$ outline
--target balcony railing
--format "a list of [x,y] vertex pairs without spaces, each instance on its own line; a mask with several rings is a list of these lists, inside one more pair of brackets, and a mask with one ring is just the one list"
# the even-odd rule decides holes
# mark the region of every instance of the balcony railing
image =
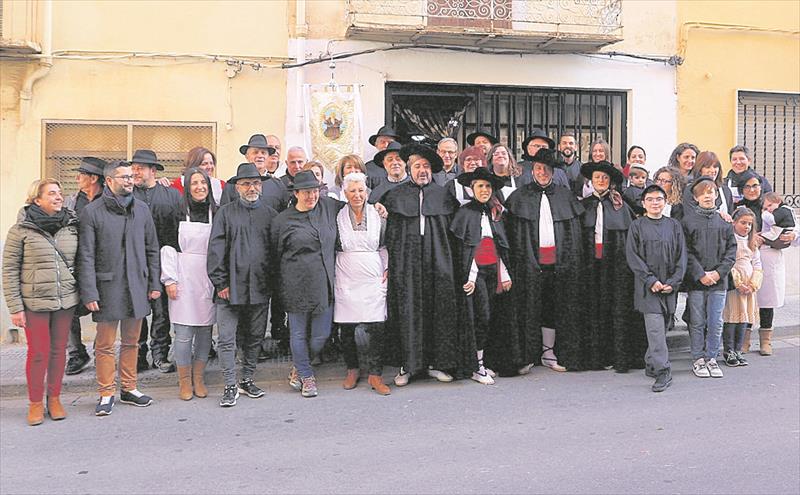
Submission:
[[448,46],[470,46],[526,52],[539,50],[546,51],[595,51],[601,47],[622,40],[622,0],[348,0],[348,38],[397,43],[401,42]]
[[7,53],[19,53],[28,54],[41,52],[39,18],[41,8],[40,3],[34,0],[0,0],[0,52]]

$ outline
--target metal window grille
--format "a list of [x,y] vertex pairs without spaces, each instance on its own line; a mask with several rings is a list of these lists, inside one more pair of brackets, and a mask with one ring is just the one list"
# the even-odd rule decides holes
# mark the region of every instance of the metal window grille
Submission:
[[752,166],[771,182],[776,192],[784,195],[786,204],[800,208],[800,176],[797,169],[800,161],[800,115],[800,94],[785,94],[739,91],[738,95],[737,128],[737,143],[747,146],[752,155]]
[[65,121],[44,121],[43,156],[43,176],[60,180],[65,196],[77,192],[74,170],[84,156],[94,156],[107,160],[122,159],[129,160],[136,149],[152,149],[166,169],[158,175],[169,177],[177,177],[181,174],[187,152],[195,146],[202,146],[214,151],[216,147],[216,125],[212,123],[138,122]]
[[[579,146],[579,156],[583,162],[589,159],[591,142],[601,137],[611,144],[613,162],[624,164],[627,147],[627,94],[623,92],[563,89],[559,88],[532,88],[403,83],[393,82],[386,85],[386,120],[405,138],[421,133],[431,142],[446,136],[456,138],[463,147],[466,135],[477,130],[490,133],[512,149],[518,158],[522,153],[522,142],[532,129],[541,128],[557,141],[560,134],[566,131],[573,131]],[[433,125],[421,125],[433,119],[439,119],[437,130],[444,129],[436,135],[430,130]]]

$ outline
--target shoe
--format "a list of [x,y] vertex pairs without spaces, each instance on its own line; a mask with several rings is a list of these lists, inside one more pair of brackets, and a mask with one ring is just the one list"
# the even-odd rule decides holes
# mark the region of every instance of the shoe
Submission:
[[664,370],[658,374],[654,383],[651,388],[653,392],[662,392],[671,385],[672,379],[670,370]]
[[723,378],[723,373],[716,360],[716,359],[712,358],[706,362],[706,367],[711,377],[718,378]]
[[494,379],[490,376],[485,368],[481,367],[478,371],[472,373],[472,380],[485,385],[492,385],[495,383]]
[[740,366],[748,366],[749,362],[745,359],[742,352],[736,352],[739,365]]
[[492,378],[496,378],[497,374],[492,370],[488,368],[484,367],[484,369],[488,375]]
[[65,419],[68,416],[60,400],[59,396],[53,396],[47,398],[47,409],[48,413],[52,420],[56,421]]
[[771,356],[773,352],[771,343],[773,331],[770,327],[769,329],[759,329],[759,339],[760,343],[759,352],[761,356]]
[[28,425],[33,426],[39,425],[43,422],[44,416],[44,403],[40,401],[41,402],[31,402],[29,405],[29,409],[27,417]]
[[347,390],[355,389],[360,378],[360,369],[348,369],[347,372],[346,377],[343,383],[343,388]]
[[130,391],[122,391],[120,395],[120,402],[130,404],[139,407],[146,407],[152,404],[153,400],[152,398],[148,396],[143,394],[137,389],[134,389]]
[[237,385],[230,385],[224,387],[223,395],[218,404],[222,407],[231,407],[236,405],[237,400],[239,397],[239,391]]
[[692,370],[695,375],[700,378],[705,378],[710,377],[710,373],[703,358],[700,358],[694,361]]
[[246,394],[249,398],[259,398],[265,395],[265,391],[255,385],[254,381],[248,377],[248,379],[239,380],[238,387],[239,392]]
[[658,376],[656,372],[651,368],[646,366],[644,371],[646,376],[651,378],[655,378]]
[[75,375],[80,373],[88,367],[91,362],[91,358],[87,355],[82,355],[69,358],[65,371],[65,375]]
[[377,375],[368,375],[368,383],[374,391],[380,395],[390,395],[390,389],[383,381],[381,376]]
[[288,380],[290,387],[296,391],[302,391],[302,382],[298,374],[296,367],[292,366],[289,376],[288,375]]
[[453,381],[453,377],[447,373],[442,371],[430,368],[426,371],[430,377],[434,378],[440,382],[448,383]]
[[534,366],[534,363],[530,363],[522,367],[518,370],[518,374],[520,375],[524,375],[529,374]]
[[401,367],[398,373],[394,378],[394,382],[396,386],[401,387],[408,385],[412,373],[407,372]]
[[158,369],[162,373],[171,373],[176,371],[175,363],[170,362],[165,358],[163,359],[154,359],[153,368]]
[[199,398],[204,398],[208,396],[208,391],[204,381],[204,372],[206,365],[206,361],[194,360],[192,367],[192,378],[194,395]]
[[115,400],[115,396],[106,396],[100,398],[96,407],[95,412],[95,416],[106,416],[112,414],[113,407]]
[[724,361],[727,366],[731,367],[735,367],[740,365],[738,357],[735,351],[731,350],[725,353],[725,357]]
[[302,378],[302,384],[301,395],[308,398],[312,397],[316,397],[318,394],[315,377],[311,376],[312,377]]
[[147,360],[146,354],[139,354],[137,364],[137,370],[138,372],[142,372],[146,371],[150,369],[150,365],[148,361]]
[[556,359],[552,358],[542,357],[541,360],[541,364],[545,367],[549,368],[554,371],[559,372],[565,372],[568,370],[559,364]]
[[191,366],[179,366],[177,367],[179,382],[179,399],[186,401],[191,400],[193,395],[192,386],[192,373]]

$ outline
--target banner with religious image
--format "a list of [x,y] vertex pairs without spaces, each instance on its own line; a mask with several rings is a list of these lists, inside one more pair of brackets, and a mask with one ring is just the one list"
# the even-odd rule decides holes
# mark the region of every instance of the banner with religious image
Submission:
[[362,118],[359,85],[304,85],[304,119],[307,127],[305,134],[305,148],[310,151],[310,157],[321,162],[332,173],[339,159],[345,155],[355,153],[361,155],[362,132],[361,127]]

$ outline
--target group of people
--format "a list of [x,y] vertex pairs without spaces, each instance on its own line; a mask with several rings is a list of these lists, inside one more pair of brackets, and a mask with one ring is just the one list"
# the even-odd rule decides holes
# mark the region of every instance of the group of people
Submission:
[[[235,406],[241,393],[255,399],[264,395],[253,379],[267,333],[292,351],[288,385],[307,398],[318,395],[313,363],[334,331],[339,332],[346,368],[343,388],[354,389],[362,377],[359,356],[365,357],[369,387],[382,396],[392,393],[382,376],[384,365],[399,368],[393,384],[400,387],[423,375],[444,382],[467,378],[489,386],[500,376],[525,375],[538,363],[555,372],[612,369],[622,373],[644,368],[658,393],[672,383],[665,333],[673,324],[678,291],[686,291],[694,375],[722,378],[718,355],[730,366],[745,365],[752,327],[759,325],[760,353],[769,356],[774,309],[784,305],[783,249],[798,242],[793,213],[751,167],[748,149],[738,145],[729,152],[732,169],[724,179],[717,155],[683,142],[650,179],[643,147],[631,146],[625,166],[612,164],[610,146],[601,138],[590,145],[591,162],[580,163],[576,135],[566,132],[556,142],[538,128],[524,140],[522,158],[487,132],[470,133],[463,151],[452,137],[440,140],[436,150],[417,144],[400,145],[395,130],[383,126],[368,141],[378,150],[368,163],[353,153],[338,160],[332,185],[324,183],[324,164],[309,160],[301,147],[290,147],[282,164],[279,138],[255,133],[239,150],[244,161],[226,182],[213,177],[217,159],[212,151],[196,147],[188,153],[183,175],[173,180],[157,177],[164,168],[152,150],[137,150],[130,162],[85,157],[77,170],[78,194],[64,199],[58,180],[35,180],[3,252],[3,287],[13,324],[25,330],[28,346],[29,424],[67,416],[59,397],[69,342],[67,373],[79,373],[91,360],[81,341],[80,317],[90,313],[97,327],[94,349],[99,398],[95,414],[111,415],[116,398],[116,368],[120,378],[119,402],[145,407],[153,401],[137,387],[137,371],[147,368],[148,334],[152,366],[163,372],[178,371],[180,399],[208,396],[203,374],[210,355],[217,354],[224,379],[221,407]],[[114,353],[118,327],[121,341],[118,367]],[[217,349],[212,346],[212,326],[217,325]]]

